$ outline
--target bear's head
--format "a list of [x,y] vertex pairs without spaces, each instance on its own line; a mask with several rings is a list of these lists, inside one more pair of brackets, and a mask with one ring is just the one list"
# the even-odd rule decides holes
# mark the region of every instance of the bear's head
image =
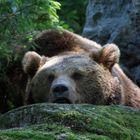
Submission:
[[111,44],[105,46],[97,51],[91,52],[90,55],[88,54],[68,53],[70,54],[57,55],[49,58],[47,57],[41,56],[35,52],[27,52],[23,59],[23,67],[24,71],[28,74],[29,79],[26,90],[26,103],[30,104],[33,103],[43,102],[58,103],[78,103],[101,104],[117,104],[121,103],[122,96],[121,94],[121,90],[119,82],[116,78],[112,76],[111,70],[114,64],[118,62],[120,53],[118,48],[115,44]]

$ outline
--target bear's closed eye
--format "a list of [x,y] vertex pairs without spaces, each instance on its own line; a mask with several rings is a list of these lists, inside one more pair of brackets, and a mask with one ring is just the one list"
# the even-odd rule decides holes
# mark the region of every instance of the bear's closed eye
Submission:
[[71,77],[75,80],[79,80],[83,78],[84,76],[84,74],[79,72],[74,72]]
[[48,76],[48,81],[51,82],[55,79],[55,75],[51,74],[49,75]]

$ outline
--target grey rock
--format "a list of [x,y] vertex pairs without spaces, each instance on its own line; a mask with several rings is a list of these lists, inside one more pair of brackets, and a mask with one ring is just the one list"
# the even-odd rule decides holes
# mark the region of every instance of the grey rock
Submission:
[[68,139],[66,134],[61,134],[57,136],[57,140],[67,140]]
[[140,85],[140,65],[132,69],[131,70],[131,71],[133,75],[135,82],[136,83],[139,85]]
[[[85,26],[83,30],[83,36],[84,36],[99,43],[103,45],[107,43],[116,43],[119,47],[121,51],[121,58],[120,62],[131,74],[131,75],[134,79],[134,81],[140,81],[140,77],[135,77],[139,75],[139,69],[135,69],[133,72],[133,69],[140,66],[140,1],[138,0],[107,0],[109,1],[101,0],[89,0],[89,3],[87,7],[86,16],[86,21]],[[139,85],[140,87],[140,83],[138,83]]]
[[26,106],[21,107],[10,111],[0,116],[0,140],[40,140],[90,140],[94,139],[115,140],[125,140],[127,139],[140,140],[140,110],[129,107],[123,106],[105,106],[85,105],[81,105],[51,104],[43,103],[41,104],[37,104]]

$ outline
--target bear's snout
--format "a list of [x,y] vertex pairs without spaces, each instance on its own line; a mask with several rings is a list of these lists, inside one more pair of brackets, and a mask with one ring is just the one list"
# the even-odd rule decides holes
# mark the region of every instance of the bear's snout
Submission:
[[63,93],[68,91],[68,87],[66,85],[60,84],[58,84],[52,87],[53,94],[54,93]]
[[75,87],[73,84],[73,82],[69,77],[65,75],[62,75],[60,76],[55,79],[54,80],[52,83],[50,91],[50,98],[51,96],[50,102],[57,103],[66,103],[70,104],[74,102],[73,101],[72,99],[74,99],[75,92],[73,91],[75,91],[74,87]]
[[56,84],[58,85],[54,85],[52,88],[53,99],[54,99],[53,103],[69,103],[70,105],[71,101],[69,99],[69,93],[70,95],[69,89],[66,85],[62,84]]

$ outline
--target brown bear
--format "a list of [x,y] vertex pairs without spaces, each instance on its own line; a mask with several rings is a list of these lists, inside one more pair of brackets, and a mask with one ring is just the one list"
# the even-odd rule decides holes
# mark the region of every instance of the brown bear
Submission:
[[[111,104],[120,104],[129,105],[135,107],[140,107],[140,91],[138,87],[132,83],[119,67],[116,63],[119,63],[120,52],[117,46],[113,44],[108,44],[102,47],[95,42],[91,41],[73,33],[63,30],[50,30],[43,33],[35,40],[37,44],[43,48],[46,56],[51,56],[49,57],[41,56],[35,52],[27,52],[23,59],[23,67],[24,71],[28,74],[28,81],[26,91],[26,97],[25,102],[30,104],[40,102],[63,103],[83,103],[108,105]],[[133,90],[129,90],[130,86],[126,91],[126,83],[130,83],[129,84]],[[123,76],[125,78],[119,78]]]

